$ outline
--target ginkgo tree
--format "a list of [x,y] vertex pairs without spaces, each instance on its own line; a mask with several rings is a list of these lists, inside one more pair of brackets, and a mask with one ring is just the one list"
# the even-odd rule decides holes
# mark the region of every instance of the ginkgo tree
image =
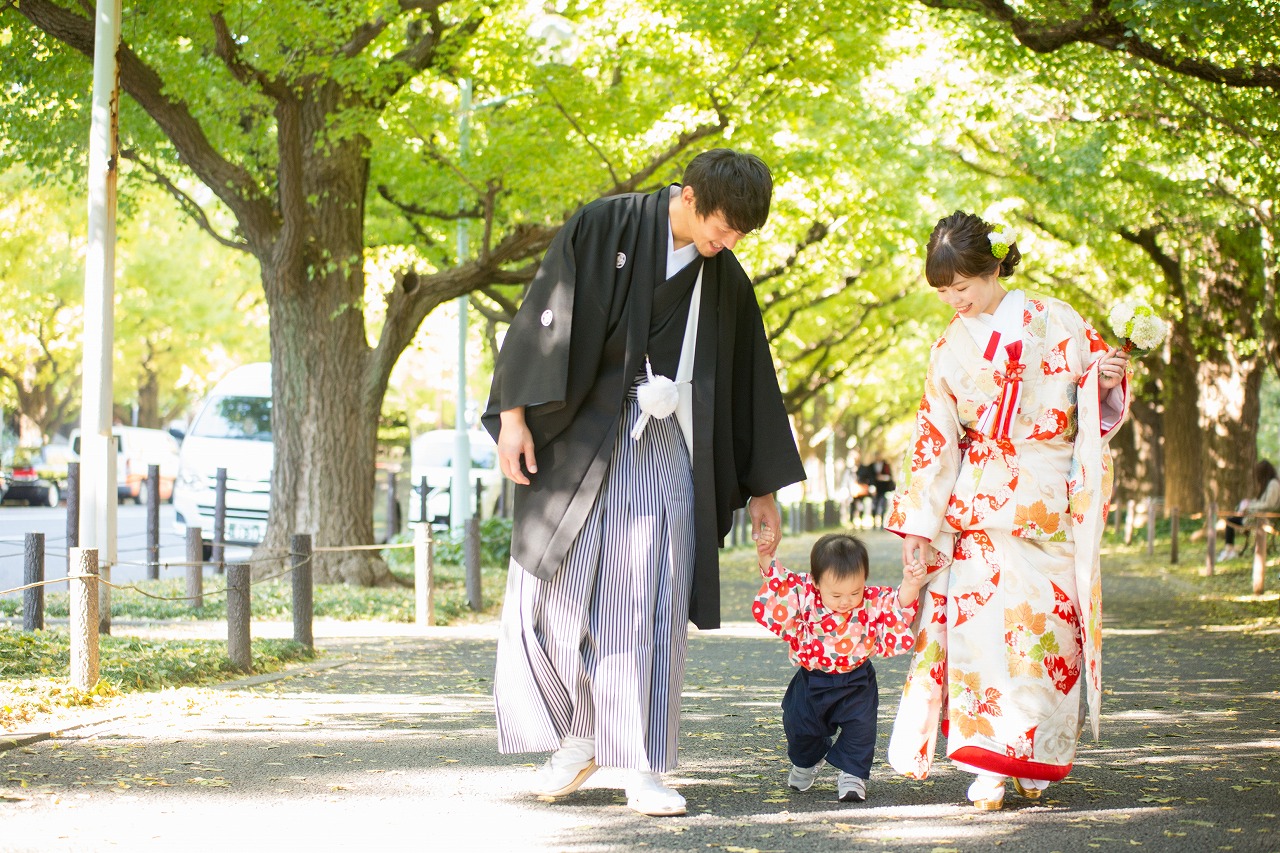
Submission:
[[[312,532],[320,546],[369,544],[377,419],[391,371],[425,315],[442,302],[474,290],[510,305],[567,212],[599,195],[660,186],[675,178],[695,151],[718,143],[750,147],[776,166],[780,178],[819,182],[827,166],[785,128],[824,99],[873,55],[888,16],[896,13],[845,0],[710,2],[703,0],[599,0],[565,6],[581,46],[571,65],[541,62],[528,28],[538,10],[517,3],[458,0],[278,0],[230,4],[217,0],[126,6],[120,57],[122,155],[128,179],[155,179],[224,245],[251,254],[259,268],[270,320],[275,456],[267,550],[282,548],[292,532]],[[73,173],[82,157],[93,28],[90,13],[72,0],[23,0],[0,9],[0,62],[8,79],[0,128],[9,157],[26,157],[36,168]],[[370,244],[412,243],[419,255],[378,298],[377,324],[367,310],[364,263]],[[366,552],[327,555],[317,563],[317,579],[375,583],[387,578],[385,566]],[[778,220],[762,238],[757,260],[766,266],[816,223]],[[206,185],[235,224],[220,229],[179,179],[189,175]],[[472,133],[468,151],[459,142],[459,96],[473,89]],[[450,237],[460,217],[471,223],[474,251],[458,258]]]

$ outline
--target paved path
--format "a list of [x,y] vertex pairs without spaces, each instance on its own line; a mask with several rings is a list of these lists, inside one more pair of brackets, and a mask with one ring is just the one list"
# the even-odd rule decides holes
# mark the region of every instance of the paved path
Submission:
[[[600,771],[578,795],[548,805],[520,793],[539,756],[499,756],[489,695],[495,633],[493,624],[380,637],[344,636],[321,640],[324,659],[281,678],[240,682],[215,691],[177,691],[154,698],[146,711],[0,752],[0,851],[374,850],[558,851],[707,850],[719,851],[984,850],[1087,851],[1280,851],[1280,633],[1202,628],[1200,606],[1169,582],[1110,575],[1106,591],[1106,695],[1101,742],[1084,741],[1073,774],[1034,806],[1010,794],[1001,812],[977,813],[964,802],[966,778],[939,762],[934,776],[922,783],[895,777],[882,759],[906,659],[877,662],[882,693],[881,745],[866,804],[835,803],[833,777],[803,795],[789,790],[778,703],[790,672],[781,644],[743,620],[753,590],[746,580],[725,586],[725,629],[691,636],[678,785],[689,801],[689,816],[654,820],[628,811],[609,771]],[[877,532],[867,535],[880,582],[892,581],[893,537]],[[803,555],[810,539],[795,539],[787,547]]]

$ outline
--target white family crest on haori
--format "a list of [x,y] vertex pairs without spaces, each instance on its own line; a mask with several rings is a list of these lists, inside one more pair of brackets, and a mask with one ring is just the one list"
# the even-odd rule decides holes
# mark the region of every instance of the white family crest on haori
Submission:
[[620,269],[625,265],[626,261],[626,257],[625,253],[619,252],[616,257],[616,267]]

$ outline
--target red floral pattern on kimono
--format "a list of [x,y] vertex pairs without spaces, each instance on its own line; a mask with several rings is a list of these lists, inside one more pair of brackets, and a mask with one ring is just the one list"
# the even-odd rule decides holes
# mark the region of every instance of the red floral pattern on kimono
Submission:
[[[1023,315],[1021,396],[1007,436],[996,438],[978,428],[984,412],[1001,401],[1003,357],[988,361],[983,353],[994,348],[957,317],[932,350],[909,468],[905,470],[887,525],[894,532],[925,537],[938,549],[921,595],[916,644],[888,751],[889,762],[901,773],[923,779],[929,772],[939,729],[947,736],[947,755],[956,761],[1006,775],[1057,781],[1070,772],[1078,739],[1082,689],[1096,731],[1101,690],[1101,586],[1097,551],[1112,481],[1107,443],[1119,421],[1102,431],[1096,363],[1109,347],[1071,307],[1055,299],[1025,298]],[[1128,407],[1128,385],[1121,385],[1120,397],[1120,421]]]
[[873,655],[888,657],[910,652],[915,642],[911,626],[917,607],[916,602],[905,608],[898,606],[897,590],[891,587],[865,586],[862,605],[848,613],[838,613],[823,606],[820,593],[808,574],[789,571],[773,562],[764,573],[764,581],[752,606],[754,620],[788,643],[791,662],[806,669],[835,673],[851,672]]

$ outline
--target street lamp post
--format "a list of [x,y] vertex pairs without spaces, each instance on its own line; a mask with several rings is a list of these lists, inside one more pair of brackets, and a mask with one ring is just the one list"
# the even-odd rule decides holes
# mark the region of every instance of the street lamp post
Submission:
[[[457,298],[458,317],[457,374],[454,453],[450,491],[450,527],[456,532],[462,531],[471,515],[472,497],[470,477],[471,468],[470,427],[467,421],[467,378],[466,349],[468,330],[469,297],[465,294]],[[560,15],[546,14],[538,17],[528,31],[542,42],[538,62],[571,62],[576,52],[576,41],[571,23]],[[503,104],[515,98],[530,94],[534,90],[524,90],[505,96],[494,97],[473,105],[473,92],[471,80],[463,77],[459,82],[459,163],[462,168],[469,153],[470,117],[473,111]],[[460,216],[456,229],[457,261],[459,267],[469,255],[469,238],[466,219]],[[466,207],[465,197],[462,207]]]
[[[466,412],[467,404],[467,376],[466,349],[468,330],[469,296],[464,294],[457,298],[458,320],[457,366],[457,398],[455,418],[455,442],[450,493],[450,525],[455,532],[461,532],[470,516],[471,500],[470,474],[471,468],[471,450]],[[465,162],[469,146],[470,124],[469,120],[472,109],[472,89],[470,80],[465,78],[460,81],[459,156],[460,164]],[[469,255],[469,237],[465,218],[459,217],[456,230],[457,262],[460,266]]]

